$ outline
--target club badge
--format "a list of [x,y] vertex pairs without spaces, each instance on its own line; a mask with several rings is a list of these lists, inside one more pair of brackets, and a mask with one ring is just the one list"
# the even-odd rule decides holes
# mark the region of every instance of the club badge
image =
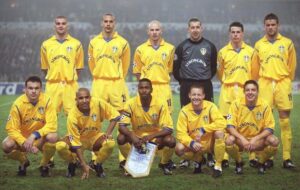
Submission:
[[205,123],[209,123],[209,120],[207,115],[205,115],[204,114],[203,119]]
[[98,119],[97,118],[96,114],[92,114],[92,116],[91,117],[94,122]]
[[162,54],[162,60],[166,60],[167,56],[167,55],[164,51]]
[[118,49],[118,47],[114,46],[112,48],[113,53],[116,53]]
[[244,62],[247,62],[245,63],[249,62],[250,58],[248,55],[245,55],[244,58]]
[[70,46],[69,46],[66,48],[68,53],[70,53],[72,51],[72,47]]
[[283,45],[280,45],[279,48],[280,53],[284,53],[285,49]]
[[158,114],[154,113],[155,114],[151,114],[153,115],[151,116],[153,121],[157,121],[158,117]]
[[207,49],[205,48],[200,48],[200,52],[203,56],[204,55],[207,53]]
[[256,118],[258,121],[262,119],[262,113],[261,112],[257,112],[256,114]]
[[38,110],[39,113],[43,115],[45,112],[44,107],[39,107]]

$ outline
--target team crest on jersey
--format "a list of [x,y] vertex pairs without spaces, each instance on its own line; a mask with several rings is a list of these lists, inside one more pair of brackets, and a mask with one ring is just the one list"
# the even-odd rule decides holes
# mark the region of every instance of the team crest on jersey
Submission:
[[70,53],[72,51],[72,47],[70,46],[69,46],[66,48],[68,53]]
[[202,117],[204,118],[203,119],[205,123],[208,123],[209,121],[208,116],[206,115]]
[[69,141],[72,142],[73,140],[73,136],[71,135],[67,136],[69,137]]
[[164,51],[162,54],[162,60],[166,60],[167,56],[167,55]]
[[137,65],[134,61],[133,66],[134,67],[138,66]]
[[45,112],[44,107],[40,107],[39,106],[38,111],[40,114],[44,114]]
[[262,118],[262,113],[261,112],[257,112],[256,114],[256,118],[257,120],[261,120]]
[[118,49],[118,47],[114,46],[112,48],[113,53],[116,53]]
[[207,53],[207,49],[205,48],[200,48],[200,52],[203,56],[204,55]]
[[244,58],[244,62],[248,62],[250,59],[251,58],[247,55],[245,55]]
[[92,114],[92,116],[91,117],[94,122],[98,119],[97,118],[96,114]]
[[233,117],[232,116],[231,114],[227,114],[227,115],[226,119],[229,120]]
[[154,113],[155,114],[152,114],[151,118],[152,116],[152,120],[156,121],[158,118],[158,114]]
[[279,48],[280,53],[284,53],[285,48],[284,47],[283,45],[280,45]]

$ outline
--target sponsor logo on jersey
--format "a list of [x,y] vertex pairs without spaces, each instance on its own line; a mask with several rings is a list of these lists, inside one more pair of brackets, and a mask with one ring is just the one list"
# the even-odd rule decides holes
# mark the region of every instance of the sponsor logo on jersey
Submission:
[[45,112],[44,107],[39,107],[38,110],[39,113],[43,115]]
[[244,58],[244,62],[246,62],[247,63],[250,59],[251,58],[247,55],[245,55]]
[[204,55],[207,53],[207,49],[205,48],[200,48],[200,52],[203,56]]
[[279,48],[280,53],[284,53],[285,48],[284,47],[283,45],[280,45]]
[[92,116],[91,117],[94,122],[98,119],[97,118],[96,114],[92,114]]

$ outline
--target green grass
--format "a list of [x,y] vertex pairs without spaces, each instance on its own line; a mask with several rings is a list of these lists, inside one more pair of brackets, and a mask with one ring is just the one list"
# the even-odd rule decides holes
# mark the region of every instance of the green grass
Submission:
[[[281,148],[275,158],[275,165],[273,169],[267,170],[267,174],[263,175],[258,175],[256,169],[250,168],[246,163],[244,174],[239,176],[234,174],[234,164],[232,160],[229,168],[224,169],[222,178],[215,179],[209,175],[210,170],[206,167],[206,174],[194,175],[192,173],[193,168],[183,169],[175,169],[173,176],[164,176],[157,166],[160,158],[156,158],[153,164],[151,172],[149,176],[144,178],[135,179],[128,177],[124,177],[122,173],[118,168],[117,149],[115,149],[111,158],[105,162],[104,166],[107,176],[104,180],[95,177],[94,173],[91,173],[90,178],[85,181],[80,181],[80,169],[77,170],[77,176],[71,179],[64,178],[67,165],[56,154],[55,159],[55,168],[51,170],[51,177],[47,178],[40,178],[38,168],[41,155],[30,155],[31,166],[28,169],[27,176],[22,178],[16,176],[18,164],[14,161],[5,159],[2,151],[0,151],[0,189],[54,189],[56,190],[65,189],[137,189],[141,190],[148,189],[220,189],[224,190],[229,189],[255,190],[264,189],[280,190],[289,189],[298,189],[300,185],[300,130],[297,129],[300,125],[299,115],[300,95],[296,95],[294,101],[294,109],[291,116],[293,131],[293,160],[298,167],[291,171],[282,169]],[[0,140],[2,141],[7,135],[5,128],[6,120],[11,104],[17,96],[0,96]],[[65,125],[66,119],[64,115],[59,115],[59,133],[61,136],[65,134]],[[175,125],[177,119],[178,112],[180,108],[178,104],[179,100],[178,96],[174,96],[175,110],[173,116]],[[174,155],[173,160],[177,163],[180,159]],[[279,132],[278,125],[276,125],[276,135],[278,136]],[[91,156],[86,152],[87,161]],[[276,112],[274,117],[278,118]]]

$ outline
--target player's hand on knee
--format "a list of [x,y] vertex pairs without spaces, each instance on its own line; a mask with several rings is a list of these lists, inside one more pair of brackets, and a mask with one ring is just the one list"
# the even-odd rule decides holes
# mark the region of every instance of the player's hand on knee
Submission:
[[91,168],[86,164],[82,166],[82,169],[83,173],[81,178],[82,180],[87,179],[88,179],[89,175],[89,171]]
[[40,151],[39,150],[36,146],[32,146],[31,151],[30,152],[34,154],[36,154]]

